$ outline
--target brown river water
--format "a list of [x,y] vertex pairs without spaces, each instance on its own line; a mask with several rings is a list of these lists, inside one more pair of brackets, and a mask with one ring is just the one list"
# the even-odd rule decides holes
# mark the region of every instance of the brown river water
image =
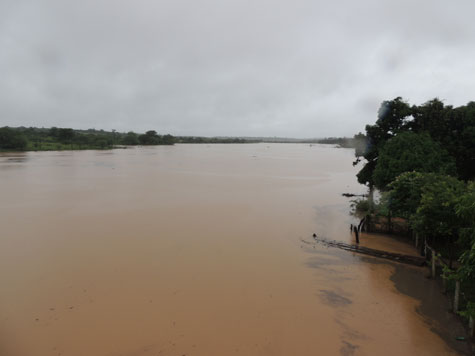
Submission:
[[[349,224],[356,221],[349,213],[349,199],[340,195],[345,192],[364,193],[366,188],[356,183],[353,150],[321,145],[285,144],[244,144],[240,145],[182,145],[102,151],[32,152],[0,155],[0,356],[62,356],[244,355],[458,355],[452,343],[446,340],[440,316],[434,318],[421,300],[442,298],[420,269],[377,260],[313,243],[311,234],[352,243]],[[383,236],[363,236],[362,244],[414,254],[412,247]]]

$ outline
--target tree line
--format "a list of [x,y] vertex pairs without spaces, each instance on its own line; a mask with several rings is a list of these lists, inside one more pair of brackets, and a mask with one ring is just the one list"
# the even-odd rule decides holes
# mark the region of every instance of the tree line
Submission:
[[122,145],[173,145],[176,141],[175,137],[169,134],[159,135],[155,130],[150,130],[143,134],[138,134],[134,132],[121,133],[114,130],[108,131],[91,129],[87,130],[75,130],[71,128],[59,128],[55,127],[49,128],[20,127],[16,128],[6,127],[0,128],[0,150],[51,150],[74,149],[108,149]]
[[355,165],[363,161],[363,166],[357,175],[359,182],[369,187],[371,198],[373,189],[377,188],[382,194],[379,204],[373,204],[372,199],[359,203],[366,208],[367,218],[379,214],[387,217],[390,225],[391,218],[402,218],[407,222],[411,232],[438,249],[442,256],[449,260],[449,268],[445,270],[444,279],[456,279],[464,283],[466,300],[465,315],[475,316],[475,215],[475,101],[459,107],[447,106],[437,98],[420,105],[410,105],[400,97],[381,103],[375,125],[366,125],[366,144],[364,148],[357,149]]

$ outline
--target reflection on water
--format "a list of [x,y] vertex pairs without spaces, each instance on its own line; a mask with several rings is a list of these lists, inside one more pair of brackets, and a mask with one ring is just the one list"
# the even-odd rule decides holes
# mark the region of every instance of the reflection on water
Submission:
[[301,242],[314,233],[328,238],[350,241],[348,199],[341,196],[341,192],[364,193],[364,188],[356,184],[353,151],[316,145],[274,144],[247,144],[243,145],[186,145],[107,151],[42,152],[19,155],[0,155],[0,168],[10,163],[9,158],[26,157],[13,163],[22,169],[1,169],[0,240],[0,354],[12,356],[73,355],[258,355],[451,354],[444,342],[414,310],[419,302],[398,292],[390,279],[395,267],[390,264],[371,264],[351,254]]

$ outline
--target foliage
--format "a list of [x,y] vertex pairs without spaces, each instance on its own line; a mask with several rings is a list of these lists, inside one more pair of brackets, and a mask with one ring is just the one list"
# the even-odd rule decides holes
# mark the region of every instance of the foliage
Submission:
[[160,139],[156,131],[152,130],[148,131],[145,134],[139,135],[138,139],[141,145],[156,145],[158,144]]
[[389,195],[386,193],[382,193],[381,197],[377,203],[372,203],[367,199],[352,200],[352,206],[354,210],[354,214],[360,217],[363,217],[370,214],[377,216],[382,216],[387,217],[389,214]]
[[424,186],[438,180],[438,175],[431,173],[409,172],[405,172],[400,175],[392,182],[388,185],[389,191],[389,198],[392,211],[394,215],[410,220],[416,213],[421,201],[423,188]]
[[458,314],[467,318],[470,317],[475,317],[475,302],[468,302],[465,310],[459,312]]
[[138,136],[139,143],[142,145],[173,145],[175,141],[173,137],[174,136],[168,135],[162,136],[158,135],[156,131],[152,130],[151,130],[149,131],[148,131],[144,134]]
[[388,140],[380,150],[378,159],[373,174],[374,183],[377,188],[383,190],[387,189],[388,184],[392,182],[396,177],[405,172],[415,171],[428,173],[433,172],[443,174],[455,174],[456,170],[455,163],[452,157],[448,155],[447,151],[440,147],[440,145],[433,141],[428,134],[418,134],[411,132],[404,132]]
[[411,113],[409,105],[403,101],[401,97],[398,97],[390,101],[384,101],[381,105],[378,112],[378,119],[374,125],[367,125],[366,128],[367,146],[364,152],[357,152],[367,161],[365,165],[358,175],[358,181],[363,184],[373,185],[373,174],[379,154],[379,151],[389,139],[398,133],[404,130],[406,120]]
[[420,106],[414,106],[411,108],[414,119],[410,126],[415,132],[428,132],[434,141],[438,142],[455,158],[459,177],[464,180],[470,180],[475,178],[475,102],[470,102],[466,105],[455,108],[451,106],[445,106],[439,99],[434,99]]
[[465,193],[461,196],[459,198],[456,205],[456,214],[460,217],[462,221],[461,234],[461,239],[468,243],[475,241],[475,182],[471,181],[467,186]]
[[462,280],[472,280],[475,276],[475,241],[472,245],[471,249],[467,250],[460,256],[459,261],[461,265],[457,271],[457,276]]
[[[388,216],[398,216],[408,220],[412,229],[429,239],[432,246],[438,249],[440,257],[448,255],[450,261],[449,266],[444,266],[444,278],[461,281],[466,305],[462,315],[475,316],[474,292],[475,288],[475,184],[472,180],[475,176],[475,101],[459,107],[446,106],[437,98],[418,106],[411,107],[400,98],[382,102],[375,125],[366,125],[368,144],[364,152],[356,152],[358,157],[356,164],[364,157],[365,164],[357,175],[359,183],[374,185],[384,192],[382,198],[374,212],[383,213],[387,210]],[[457,270],[453,271],[451,261],[458,257],[459,264]]]
[[161,144],[168,145],[173,145],[175,143],[175,139],[172,135],[168,134],[164,135],[163,135],[161,139]]
[[23,134],[12,129],[7,127],[2,127],[0,130],[0,149],[9,150],[22,150],[26,148],[27,144],[27,139]]
[[[76,130],[69,128],[61,128],[53,127],[49,129],[45,128],[36,128],[32,127],[28,128],[22,127],[17,128],[0,128],[0,149],[7,150],[52,150],[75,149],[109,149],[118,144],[127,145],[135,145],[139,144],[139,135],[133,132],[124,133],[120,133],[113,130],[110,132],[102,130],[88,129],[90,130]],[[165,144],[169,145],[174,144],[175,138],[170,135],[159,136],[155,134],[158,140],[149,144]]]
[[370,202],[366,199],[359,199],[361,200],[356,200],[352,201],[352,206],[354,209],[354,213],[359,216],[364,216],[370,213],[371,211],[371,206]]
[[450,242],[455,240],[458,235],[458,228],[460,227],[461,221],[455,210],[457,203],[465,189],[465,184],[461,181],[453,177],[439,175],[436,179],[422,186],[422,194],[420,202],[416,212],[412,219],[411,224],[415,230],[424,233],[425,236],[430,236],[436,239],[446,239]]
[[57,130],[57,134],[56,137],[60,143],[67,144],[73,143],[72,142],[75,136],[75,133],[73,129],[69,128],[60,128]]
[[470,182],[465,191],[458,199],[456,203],[455,210],[457,217],[461,220],[460,227],[460,236],[459,240],[460,244],[466,247],[466,250],[462,254],[459,259],[461,265],[457,272],[460,279],[465,280],[474,280],[475,274],[475,182]]
[[470,102],[466,105],[455,108],[451,106],[446,106],[438,99],[434,99],[419,106],[410,106],[399,97],[392,100],[383,102],[378,112],[378,118],[375,124],[366,126],[367,146],[364,152],[356,152],[359,157],[355,163],[362,158],[366,160],[365,165],[358,174],[358,181],[363,184],[372,185],[377,162],[381,152],[387,141],[403,132],[426,133],[450,155],[455,162],[457,175],[462,179],[467,181],[475,178],[475,102]]
[[121,143],[125,145],[138,145],[139,143],[138,135],[135,133],[131,131],[130,131],[122,138],[122,142]]

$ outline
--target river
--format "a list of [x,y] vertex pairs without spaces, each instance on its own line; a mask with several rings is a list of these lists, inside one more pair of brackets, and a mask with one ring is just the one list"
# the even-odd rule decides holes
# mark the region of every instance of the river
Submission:
[[[87,355],[91,356],[218,355],[457,355],[456,351],[444,339],[436,320],[420,312],[421,300],[402,291],[395,278],[397,272],[412,276],[427,289],[432,288],[418,269],[374,260],[309,242],[313,233],[321,237],[351,242],[349,202],[341,193],[364,193],[366,188],[356,183],[353,151],[325,145],[284,144],[196,145],[179,145],[96,151],[33,152],[0,154],[0,356]],[[363,236],[362,240],[379,244],[387,240],[393,250],[411,253],[411,248],[383,237]]]

